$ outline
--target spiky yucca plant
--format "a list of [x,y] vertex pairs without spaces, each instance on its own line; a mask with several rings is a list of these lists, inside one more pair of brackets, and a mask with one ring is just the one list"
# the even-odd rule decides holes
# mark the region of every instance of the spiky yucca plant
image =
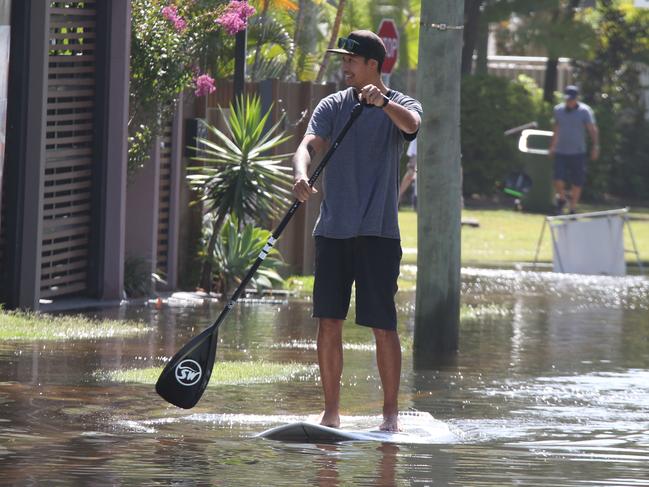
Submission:
[[272,108],[263,114],[259,96],[241,96],[230,109],[229,117],[224,116],[226,131],[222,132],[212,125],[206,124],[212,138],[197,138],[197,156],[194,160],[203,164],[188,168],[188,179],[190,184],[198,193],[204,209],[211,217],[213,223],[205,254],[201,278],[201,288],[211,290],[212,261],[210,257],[214,254],[215,244],[226,217],[230,214],[234,215],[240,226],[253,219],[260,226],[266,226],[274,219],[280,216],[291,195],[291,168],[284,163],[292,154],[272,154],[272,150],[289,139],[281,129],[282,119],[269,129],[264,130]]

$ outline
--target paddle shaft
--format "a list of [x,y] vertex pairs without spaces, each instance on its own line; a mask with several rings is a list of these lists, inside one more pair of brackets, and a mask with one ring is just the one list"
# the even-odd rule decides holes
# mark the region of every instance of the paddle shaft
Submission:
[[[213,332],[218,331],[219,326],[225,319],[231,309],[232,309],[250,281],[295,213],[301,205],[300,201],[296,199],[291,206],[268,240],[260,254],[228,301],[224,308],[210,328],[213,328]],[[308,181],[309,186],[312,187],[315,183],[348,131],[363,109],[363,105],[359,102],[353,109],[347,122],[321,161],[312,174]]]

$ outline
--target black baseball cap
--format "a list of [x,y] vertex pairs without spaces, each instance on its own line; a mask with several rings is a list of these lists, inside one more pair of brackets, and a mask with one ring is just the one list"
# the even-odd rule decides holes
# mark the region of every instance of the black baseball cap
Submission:
[[359,30],[351,32],[347,37],[340,37],[338,40],[337,48],[333,49],[327,49],[327,52],[331,52],[340,54],[355,55],[361,56],[370,59],[375,59],[382,65],[386,55],[386,48],[381,38],[373,32],[366,30]]
[[567,100],[573,100],[577,98],[579,94],[579,90],[577,86],[573,85],[568,85],[564,90],[564,99]]

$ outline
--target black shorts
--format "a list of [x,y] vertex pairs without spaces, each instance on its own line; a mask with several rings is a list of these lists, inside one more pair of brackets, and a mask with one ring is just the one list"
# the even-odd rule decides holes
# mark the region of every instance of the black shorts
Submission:
[[356,323],[360,325],[389,330],[396,330],[397,320],[394,297],[397,291],[397,279],[399,275],[402,252],[399,240],[379,237],[360,236],[348,239],[337,239],[322,237],[315,237],[315,272],[313,317],[318,318],[346,319],[350,302],[352,283],[356,282]]
[[586,180],[586,174],[587,158],[586,154],[555,154],[554,173],[554,179],[563,181],[579,187],[583,187]]

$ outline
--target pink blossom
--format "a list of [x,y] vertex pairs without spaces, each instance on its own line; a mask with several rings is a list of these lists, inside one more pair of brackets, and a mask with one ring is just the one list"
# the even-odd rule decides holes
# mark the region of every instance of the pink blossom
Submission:
[[242,30],[246,29],[248,18],[256,12],[255,8],[249,5],[247,1],[232,0],[228,5],[224,13],[217,18],[215,22],[223,27],[229,35],[233,35]]
[[173,22],[175,29],[179,32],[181,32],[186,29],[187,25],[187,24],[186,20],[179,16],[178,16]]
[[236,13],[232,12],[226,12],[217,19],[216,23],[220,24],[226,31],[229,35],[233,35],[247,27],[246,21],[242,20],[240,16]]
[[171,5],[163,8],[162,13],[163,17],[169,21],[173,24],[176,31],[181,32],[187,27],[187,22],[179,14],[176,6]]
[[198,97],[205,96],[215,91],[216,90],[215,85],[214,79],[207,75],[208,74],[204,74],[196,77],[195,82],[196,87],[195,90],[195,95]]
[[168,6],[163,8],[162,10],[162,14],[164,18],[170,21],[172,21],[178,16],[177,7],[172,5],[173,6]]
[[256,11],[254,7],[250,5],[247,1],[243,0],[237,1],[239,0],[232,0],[228,6],[228,9],[235,11],[238,11],[239,15],[241,16],[243,20],[247,20],[247,18],[255,14]]

